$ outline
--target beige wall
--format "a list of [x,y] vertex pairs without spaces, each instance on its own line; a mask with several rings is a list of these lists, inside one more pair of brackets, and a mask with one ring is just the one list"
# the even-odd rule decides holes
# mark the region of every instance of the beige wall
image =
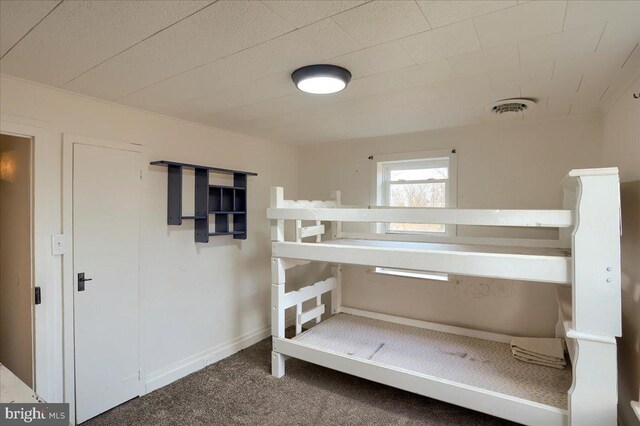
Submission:
[[31,297],[32,293],[31,248],[31,143],[29,139],[0,134],[0,362],[4,365],[29,386],[33,387],[32,368],[32,306]]
[[[342,189],[343,204],[368,206],[372,179],[371,168],[375,166],[375,161],[368,160],[368,156],[386,153],[407,152],[456,147],[458,159],[458,208],[528,208],[551,209],[561,207],[562,192],[559,186],[561,180],[571,168],[599,167],[601,158],[602,118],[597,116],[536,123],[518,122],[418,133],[301,147],[299,164],[300,174],[298,193],[302,199],[325,199],[332,189]],[[401,278],[391,278],[367,272],[367,268],[345,267],[343,305],[414,318],[511,334],[537,336],[552,335],[557,314],[553,285],[549,285],[457,276],[457,281],[447,283]],[[489,233],[499,236],[556,237],[558,231],[522,230],[508,230],[497,233],[490,229],[459,228],[460,235],[485,235]]]
[[[45,149],[50,162],[47,166],[47,187],[41,189],[50,211],[47,235],[61,232],[61,180],[62,136],[65,132],[104,139],[145,145],[147,160],[171,160],[258,172],[258,176],[249,178],[248,188],[248,240],[241,242],[228,237],[214,237],[209,244],[194,244],[193,224],[186,223],[180,227],[166,226],[167,173],[165,168],[148,166],[143,181],[141,247],[141,294],[142,366],[148,378],[172,377],[172,370],[191,362],[203,366],[202,354],[215,348],[220,349],[235,339],[266,328],[270,322],[269,302],[270,294],[270,260],[269,226],[264,214],[269,201],[269,186],[283,186],[295,195],[297,186],[297,151],[294,147],[210,128],[64,92],[8,77],[1,76],[0,112],[47,122],[51,139]],[[39,286],[60,286],[60,257],[51,259],[58,271]],[[57,324],[57,339],[61,339],[61,325]],[[185,206],[185,212],[193,203],[190,199]],[[186,178],[185,189],[191,181]]]
[[[214,129],[79,96],[4,76],[0,80],[0,109],[1,113],[44,121],[49,125],[47,188],[42,189],[51,213],[47,220],[47,235],[61,232],[61,141],[63,132],[145,145],[147,160],[167,159],[255,171],[260,175],[249,180],[249,237],[243,243],[224,237],[203,245],[194,244],[192,224],[169,228],[166,224],[166,170],[152,167],[147,168],[143,185],[142,255],[141,259],[143,366],[148,376],[159,377],[200,354],[269,324],[269,229],[263,213],[268,204],[270,186],[284,186],[286,198],[326,198],[332,189],[342,189],[344,204],[369,205],[371,155],[455,147],[458,151],[458,208],[558,208],[563,197],[558,184],[569,169],[603,165],[622,165],[623,180],[637,180],[638,163],[628,159],[637,147],[631,139],[623,146],[618,136],[607,136],[620,130],[619,120],[633,131],[639,112],[615,105],[604,120],[605,150],[602,146],[604,124],[600,115],[539,123],[506,123],[332,143],[298,148]],[[439,322],[520,335],[551,335],[557,314],[551,285],[458,277],[458,282],[444,283],[405,279],[392,280],[355,267],[346,269],[344,305]],[[638,277],[636,272],[633,288],[625,287],[625,327],[637,309]],[[514,230],[498,234],[506,236],[553,237],[556,233]],[[39,286],[60,286],[61,259],[51,258],[57,272]],[[622,240],[626,265],[637,250],[626,248],[636,240]],[[460,228],[462,235],[484,235],[491,231],[480,229]],[[634,299],[635,311],[629,310],[629,301]],[[621,347],[633,341],[623,339]]]
[[619,413],[621,421],[626,425],[640,424],[630,407],[629,400],[639,400],[640,384],[640,172],[640,99],[633,99],[633,93],[640,94],[640,77],[638,77],[604,115],[604,137],[603,152],[604,164],[619,167],[621,176],[622,228],[621,248],[622,252],[622,309],[623,335],[619,342],[618,352],[619,364]]

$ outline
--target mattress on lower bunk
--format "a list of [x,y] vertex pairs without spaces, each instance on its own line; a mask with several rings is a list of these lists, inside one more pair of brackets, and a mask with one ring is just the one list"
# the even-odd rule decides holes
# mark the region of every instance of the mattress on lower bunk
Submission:
[[440,243],[399,241],[381,240],[370,240],[345,238],[343,239],[322,240],[323,244],[343,245],[389,249],[414,250],[428,250],[458,252],[509,254],[564,257],[571,257],[571,248],[565,248],[528,247],[516,246],[509,246],[466,244]]
[[440,332],[347,314],[337,314],[293,338],[298,342],[321,349],[340,353],[411,371],[516,397],[563,409],[567,409],[567,393],[572,381],[571,365],[562,370],[524,363],[513,358],[509,344]]

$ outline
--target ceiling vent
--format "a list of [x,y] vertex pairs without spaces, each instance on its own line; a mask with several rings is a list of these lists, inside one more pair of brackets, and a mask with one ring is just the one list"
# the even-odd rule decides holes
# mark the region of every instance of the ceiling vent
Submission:
[[486,110],[494,114],[498,115],[507,114],[520,113],[530,108],[535,105],[535,100],[531,99],[517,98],[513,98],[509,99],[504,99],[491,104],[486,107]]

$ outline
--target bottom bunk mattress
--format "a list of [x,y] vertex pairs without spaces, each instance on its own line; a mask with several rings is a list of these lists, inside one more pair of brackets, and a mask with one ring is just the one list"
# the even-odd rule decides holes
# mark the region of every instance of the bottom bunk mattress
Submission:
[[567,410],[567,393],[572,381],[571,365],[562,370],[524,363],[513,358],[509,344],[441,332],[342,313],[333,316],[294,338],[299,343],[320,349],[344,354],[366,360],[500,393]]

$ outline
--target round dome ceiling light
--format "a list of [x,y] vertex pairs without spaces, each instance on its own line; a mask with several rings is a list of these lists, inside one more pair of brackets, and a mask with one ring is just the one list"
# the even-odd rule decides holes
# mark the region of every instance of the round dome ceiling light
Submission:
[[338,92],[345,89],[351,78],[351,73],[346,69],[338,66],[325,64],[318,64],[303,67],[296,70],[290,76],[298,89],[304,92],[314,94],[329,94]]

